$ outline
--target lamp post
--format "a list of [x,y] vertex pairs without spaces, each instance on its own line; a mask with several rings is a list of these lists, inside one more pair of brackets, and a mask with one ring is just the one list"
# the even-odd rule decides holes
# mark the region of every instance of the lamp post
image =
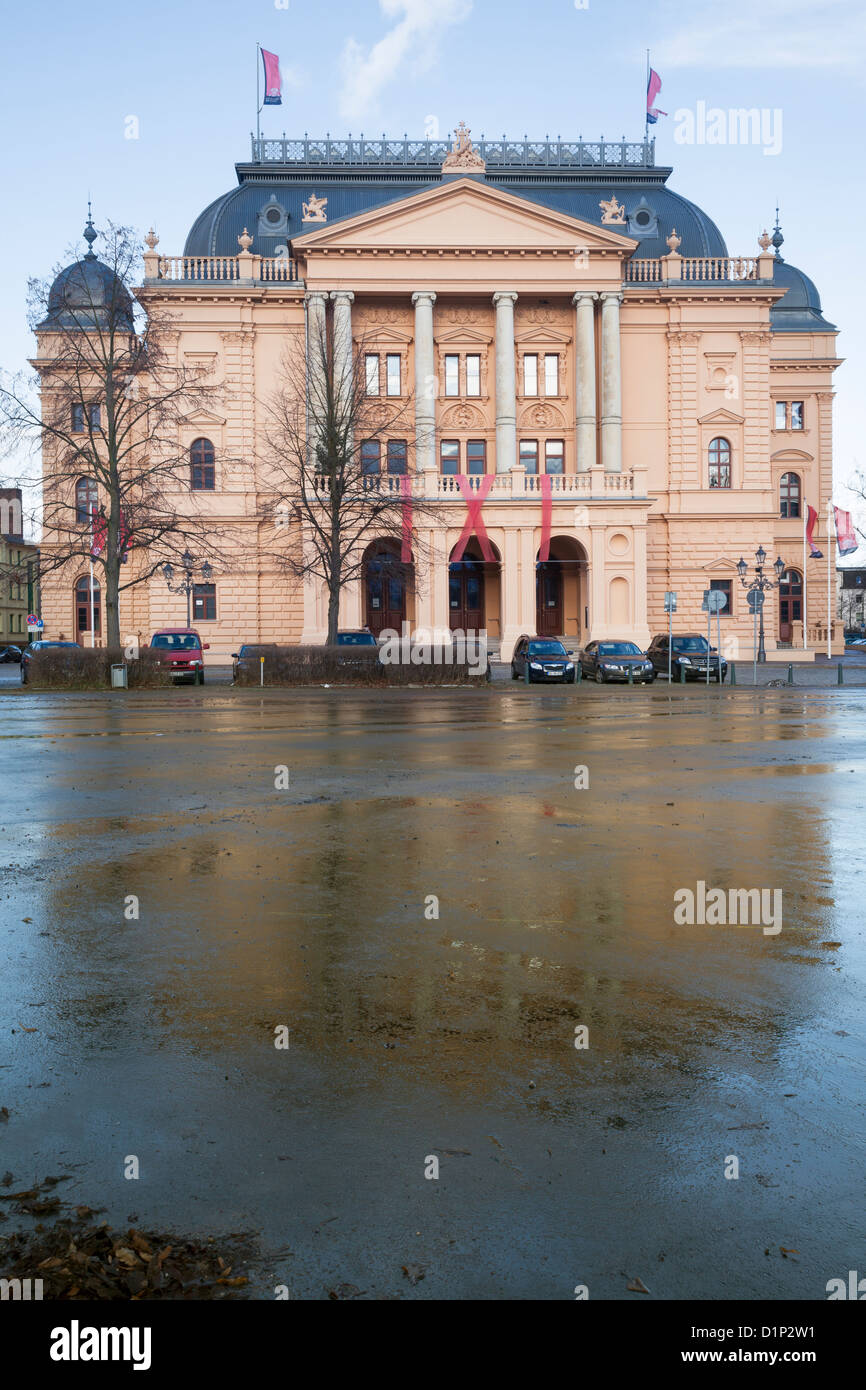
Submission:
[[[174,569],[170,562],[163,564],[162,571],[169,591],[173,593],[185,593],[187,600],[187,627],[191,627],[191,597],[195,584],[195,571],[197,563],[187,548],[181,558],[181,562],[184,572],[184,578],[176,584],[173,583],[174,575]],[[213,572],[209,563],[206,559],[200,566],[200,573],[205,582],[209,581]]]
[[[745,560],[741,557],[736,567],[743,587],[749,592],[762,594],[778,587],[785,565],[779,556],[772,567],[776,575],[775,581],[765,575],[764,571],[767,554],[762,545],[755,553],[754,579],[747,581],[748,566]],[[763,664],[766,660],[764,634],[764,614],[763,599],[758,603],[760,614],[760,622],[758,646],[756,661]]]

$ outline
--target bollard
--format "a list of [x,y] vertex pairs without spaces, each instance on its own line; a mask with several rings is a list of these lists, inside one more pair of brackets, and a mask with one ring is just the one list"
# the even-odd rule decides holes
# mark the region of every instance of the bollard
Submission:
[[841,662],[837,665],[837,684],[841,686],[843,683],[843,668]]
[[577,661],[575,668],[575,683],[581,683],[583,676],[582,665],[580,661]]
[[524,668],[524,681],[526,685],[530,685],[530,672],[528,656],[525,661]]
[[734,663],[730,663],[730,685],[735,687],[736,683],[736,667]]
[[628,669],[628,684],[632,685],[634,684],[633,675],[633,668],[631,664],[629,664]]
[[686,676],[685,667],[681,665],[680,668],[680,683],[685,685],[686,681]]
[[787,683],[789,686],[794,684],[793,673],[793,665],[789,663],[787,674]]

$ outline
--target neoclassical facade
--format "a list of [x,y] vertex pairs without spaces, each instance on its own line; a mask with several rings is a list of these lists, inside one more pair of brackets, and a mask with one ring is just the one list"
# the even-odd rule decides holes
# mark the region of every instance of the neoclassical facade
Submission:
[[[727,594],[721,637],[730,654],[751,654],[752,622],[735,563],[763,546],[785,571],[765,610],[768,658],[788,659],[805,647],[826,650],[826,567],[815,561],[803,594],[803,514],[809,504],[824,518],[832,484],[832,387],[836,329],[823,318],[815,284],[780,256],[781,233],[762,237],[754,255],[731,256],[711,218],[667,186],[671,170],[654,164],[654,143],[471,142],[463,129],[453,147],[429,141],[254,141],[251,162],[237,165],[238,185],[198,216],[182,256],[163,255],[153,234],[147,240],[139,299],[173,314],[178,360],[207,370],[215,402],[184,422],[190,491],[236,538],[237,562],[195,588],[193,614],[216,663],[244,641],[321,642],[326,632],[326,595],[315,582],[295,583],[275,564],[261,405],[276,385],[287,343],[299,351],[325,321],[363,357],[367,389],[394,407],[395,431],[368,449],[369,485],[392,489],[408,473],[410,494],[436,506],[418,509],[413,559],[383,583],[375,542],[360,577],[345,587],[340,615],[343,626],[485,629],[504,659],[521,633],[541,632],[583,643],[593,637],[630,637],[643,646],[667,625],[663,595],[677,592],[677,630],[704,631],[703,592],[716,587]],[[185,602],[156,577],[123,597],[122,628],[134,633],[185,620]],[[85,636],[89,617],[75,578],[44,587],[45,633]],[[468,519],[472,522],[469,544],[454,552]]]

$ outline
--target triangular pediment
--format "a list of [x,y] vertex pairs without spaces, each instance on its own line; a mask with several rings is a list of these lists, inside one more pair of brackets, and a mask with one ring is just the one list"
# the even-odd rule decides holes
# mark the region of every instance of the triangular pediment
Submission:
[[212,413],[203,409],[199,409],[182,418],[185,425],[224,425],[226,422],[225,417]]
[[562,345],[571,342],[571,335],[564,331],[558,330],[553,327],[541,327],[529,330],[521,329],[520,338],[521,347],[527,344],[532,345]]
[[733,413],[725,408],[719,408],[697,419],[699,424],[736,424],[740,425],[744,423],[744,416]]
[[451,344],[465,346],[475,346],[482,347],[488,345],[493,341],[491,335],[483,333],[475,329],[467,327],[458,327],[442,332],[437,332],[436,339],[438,345]]
[[378,252],[417,250],[464,249],[476,252],[514,250],[562,252],[573,255],[578,250],[629,256],[638,242],[604,226],[592,224],[470,179],[459,179],[292,238],[293,253],[300,256],[349,248]]
[[704,572],[715,574],[720,571],[733,573],[737,572],[736,565],[728,556],[720,556],[714,561],[709,563],[703,567]]

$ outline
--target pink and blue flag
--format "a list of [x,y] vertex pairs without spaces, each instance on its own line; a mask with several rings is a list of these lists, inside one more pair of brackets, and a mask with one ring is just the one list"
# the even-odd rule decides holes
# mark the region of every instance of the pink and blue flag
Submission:
[[814,534],[818,516],[817,510],[807,503],[805,525],[806,539],[809,546],[810,558],[823,558],[823,554],[816,545],[814,538]]
[[837,539],[837,543],[839,554],[846,555],[851,553],[858,549],[858,541],[850,513],[842,510],[834,506],[834,516]]
[[282,84],[279,67],[279,56],[262,49],[260,49],[264,68],[264,105],[275,105],[282,104],[281,91]]
[[648,123],[656,123],[659,115],[669,114],[657,108],[654,104],[662,85],[661,79],[655,69],[650,69],[647,87],[646,119]]

